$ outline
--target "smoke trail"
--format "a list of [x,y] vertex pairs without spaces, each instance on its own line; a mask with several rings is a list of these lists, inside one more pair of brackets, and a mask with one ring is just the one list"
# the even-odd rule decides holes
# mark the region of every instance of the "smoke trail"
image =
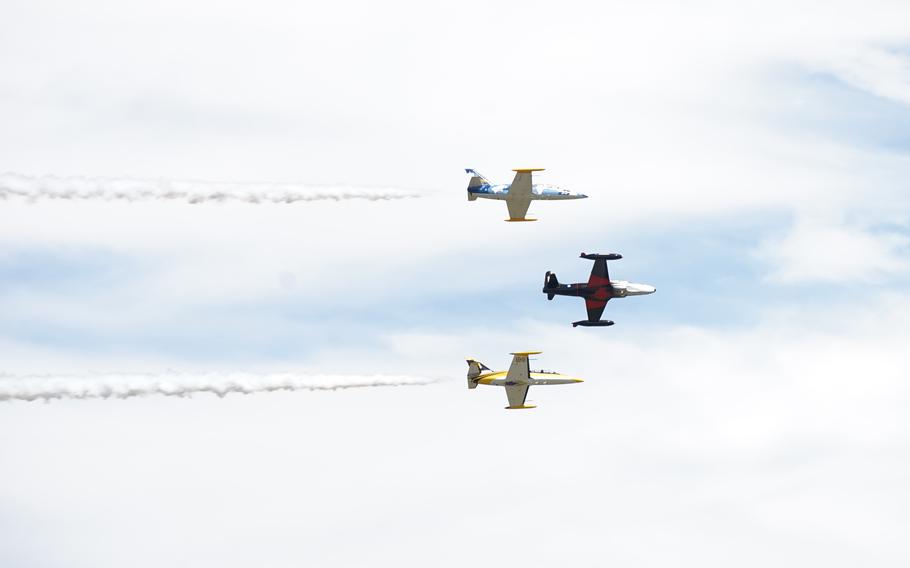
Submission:
[[20,198],[32,202],[45,199],[122,201],[178,200],[194,204],[209,202],[227,202],[288,204],[298,202],[362,199],[372,201],[417,198],[420,194],[413,191],[391,188],[375,188],[336,186],[312,186],[288,183],[243,183],[167,180],[98,178],[45,176],[35,177],[11,173],[0,174],[0,199]]
[[166,373],[160,374],[35,375],[12,375],[0,374],[0,401],[21,400],[26,401],[62,399],[127,398],[154,395],[188,397],[196,393],[212,393],[222,398],[230,393],[249,394],[259,392],[307,390],[331,390],[372,387],[424,385],[436,382],[432,379],[407,376],[387,375],[360,376],[356,375],[308,375],[292,373],[253,374],[249,373]]

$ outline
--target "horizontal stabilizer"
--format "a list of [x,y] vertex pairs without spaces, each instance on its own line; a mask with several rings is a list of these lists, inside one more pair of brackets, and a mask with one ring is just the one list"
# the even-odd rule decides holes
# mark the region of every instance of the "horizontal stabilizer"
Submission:
[[521,405],[519,406],[511,406],[503,407],[506,409],[532,409],[537,407],[534,405]]
[[514,355],[524,356],[541,354],[543,352],[539,351],[530,351],[528,352],[514,352],[509,354]]
[[513,169],[514,172],[521,173],[528,173],[538,171],[544,171],[544,168],[516,168],[518,169]]
[[614,322],[610,320],[602,320],[594,321],[586,320],[582,320],[571,323],[573,327],[579,326],[588,327],[593,327],[610,326],[614,325]]
[[598,254],[594,253],[590,254],[582,252],[580,255],[580,259],[581,258],[592,260],[597,260],[601,259],[606,260],[618,260],[623,257],[618,253]]

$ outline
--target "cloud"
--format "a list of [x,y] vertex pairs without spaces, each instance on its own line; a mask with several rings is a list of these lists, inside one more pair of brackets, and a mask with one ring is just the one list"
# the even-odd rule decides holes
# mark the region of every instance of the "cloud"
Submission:
[[867,45],[860,45],[850,49],[846,49],[830,60],[826,65],[837,77],[855,87],[871,94],[910,106],[910,52]]
[[756,256],[768,266],[767,280],[783,284],[819,283],[849,285],[880,282],[890,277],[908,273],[910,269],[910,238],[905,233],[892,231],[872,231],[860,226],[801,217],[785,234],[766,236],[756,251]]
[[0,175],[0,199],[20,198],[32,202],[45,199],[68,200],[134,201],[175,200],[195,204],[209,202],[227,202],[288,204],[316,201],[339,201],[357,199],[372,201],[417,198],[420,194],[410,190],[388,188],[324,187],[285,183],[240,183],[196,181],[61,177],[47,176],[36,177],[10,173]]
[[211,393],[221,397],[231,393],[250,394],[260,392],[313,390],[334,390],[371,387],[424,385],[432,383],[433,379],[415,377],[378,375],[366,376],[342,375],[309,375],[293,373],[254,374],[250,373],[172,373],[158,374],[32,375],[10,375],[0,374],[0,401],[20,400],[25,401],[64,399],[121,399],[153,395],[185,397],[200,393]]

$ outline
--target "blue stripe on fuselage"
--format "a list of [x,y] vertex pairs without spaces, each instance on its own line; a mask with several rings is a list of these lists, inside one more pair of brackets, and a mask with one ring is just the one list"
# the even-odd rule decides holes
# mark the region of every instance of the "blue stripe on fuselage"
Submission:
[[[484,184],[475,188],[470,188],[469,191],[474,194],[508,194],[510,185],[498,185]],[[532,194],[537,195],[555,196],[564,195],[569,195],[568,191],[552,186],[532,185]]]

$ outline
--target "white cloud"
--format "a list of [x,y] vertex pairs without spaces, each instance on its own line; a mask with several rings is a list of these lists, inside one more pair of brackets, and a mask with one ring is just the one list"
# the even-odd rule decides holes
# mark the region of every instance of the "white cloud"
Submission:
[[889,277],[904,274],[910,271],[910,260],[907,255],[910,239],[902,234],[888,231],[876,232],[842,223],[833,223],[815,219],[801,218],[784,235],[767,237],[758,247],[757,256],[769,266],[768,280],[782,284],[819,283],[832,283],[847,286],[882,282]]
[[884,47],[865,45],[845,46],[842,52],[836,53],[827,61],[821,64],[842,80],[854,87],[878,96],[906,105],[910,105],[910,53],[897,51],[905,46],[905,37],[898,46]]

